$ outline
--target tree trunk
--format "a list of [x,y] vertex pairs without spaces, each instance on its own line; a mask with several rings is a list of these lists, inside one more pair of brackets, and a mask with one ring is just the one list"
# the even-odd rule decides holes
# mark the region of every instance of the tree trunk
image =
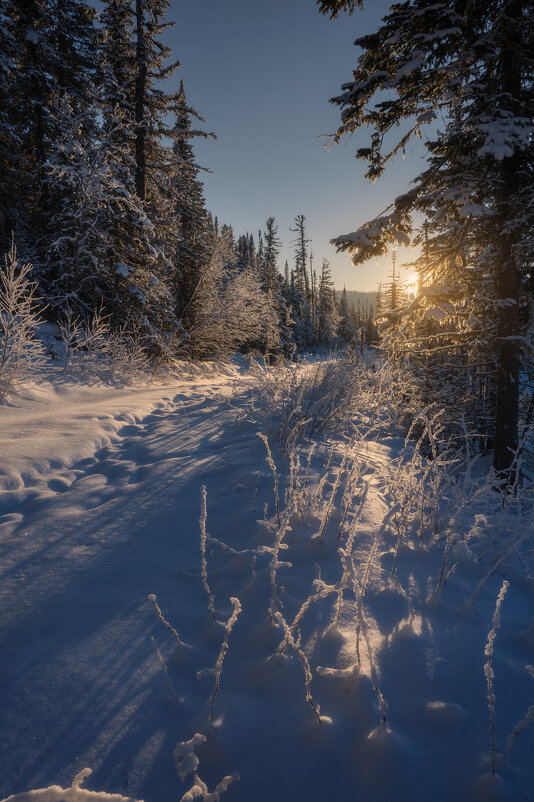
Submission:
[[145,139],[146,135],[145,116],[146,65],[146,53],[144,23],[144,0],[136,0],[137,42],[136,50],[137,72],[135,83],[135,111],[136,133],[135,146],[136,168],[136,193],[141,200],[145,200],[146,169],[145,156]]
[[[510,469],[518,447],[519,381],[521,349],[519,323],[520,276],[516,247],[520,234],[513,222],[513,196],[516,190],[516,181],[520,173],[521,155],[517,152],[508,158],[503,159],[501,170],[501,186],[498,197],[498,208],[500,220],[500,232],[499,261],[496,280],[497,299],[509,302],[500,309],[498,361],[497,404],[496,412],[494,466],[497,472],[504,474]],[[517,116],[521,116],[521,75],[519,22],[523,5],[519,0],[511,0],[505,9],[502,27],[501,73],[502,77],[501,86],[507,109]]]

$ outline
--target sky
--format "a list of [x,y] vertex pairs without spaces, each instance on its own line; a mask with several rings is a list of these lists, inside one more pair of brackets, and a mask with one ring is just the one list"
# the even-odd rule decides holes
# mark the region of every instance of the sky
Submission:
[[[367,132],[357,133],[347,143],[327,150],[325,135],[336,131],[340,110],[328,100],[340,92],[341,84],[349,80],[359,51],[353,44],[355,37],[374,30],[390,4],[389,0],[374,0],[350,16],[343,14],[334,21],[318,12],[315,0],[204,0],[172,0],[167,18],[177,23],[164,37],[183,66],[172,79],[177,83],[183,78],[189,102],[206,118],[206,127],[217,135],[217,140],[195,141],[197,162],[213,171],[204,175],[207,208],[222,221],[232,225],[236,236],[249,231],[255,235],[270,215],[276,217],[282,242],[281,269],[286,258],[292,263],[294,234],[289,230],[297,214],[305,214],[309,236],[313,242],[314,265],[319,271],[323,256],[329,259],[337,288],[375,290],[391,271],[390,256],[353,268],[348,254],[337,254],[329,239],[353,231],[386,208],[395,196],[408,189],[410,179],[421,172],[423,151],[420,144],[396,161],[377,184],[372,185],[364,178],[365,163],[354,158],[355,149],[367,142]],[[398,263],[411,260],[415,252],[399,248]]]

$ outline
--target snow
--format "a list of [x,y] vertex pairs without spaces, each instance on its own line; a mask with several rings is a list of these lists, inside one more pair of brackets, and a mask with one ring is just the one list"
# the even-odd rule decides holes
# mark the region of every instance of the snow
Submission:
[[391,86],[396,86],[396,85],[400,79],[422,68],[425,64],[426,60],[424,56],[420,55],[403,64],[397,71],[391,82]]
[[432,110],[427,110],[416,118],[416,122],[419,124],[432,122],[437,117],[436,113]]
[[463,205],[460,210],[461,215],[466,218],[470,216],[473,217],[482,217],[490,211],[485,205],[479,204],[474,204],[466,202]]
[[[144,800],[150,802],[200,799],[229,802],[283,802],[363,799],[367,802],[463,802],[494,797],[524,802],[532,798],[534,619],[530,512],[504,511],[480,492],[428,548],[395,535],[400,507],[392,492],[415,493],[415,474],[401,473],[408,457],[400,431],[377,429],[366,442],[350,441],[336,430],[317,438],[314,452],[305,438],[293,446],[291,467],[277,436],[280,420],[262,404],[261,375],[210,365],[164,387],[116,389],[52,381],[33,388],[0,409],[1,458],[0,537],[2,556],[0,591],[1,711],[0,796],[18,800]],[[497,778],[491,776],[486,643],[493,626],[491,665],[494,698]],[[447,541],[453,569],[439,594],[434,593]],[[496,624],[493,611],[504,579],[510,583]],[[216,616],[211,615],[200,554],[204,529],[205,570]],[[280,524],[277,520],[272,464],[278,481]],[[452,503],[454,486],[442,486],[443,503]],[[346,522],[342,514],[342,496],[352,505]],[[487,576],[472,606],[465,604]],[[523,532],[521,556],[513,547]]]
[[33,29],[28,29],[26,32],[25,37],[25,41],[35,45],[39,43],[40,38],[38,32]]
[[531,141],[534,127],[529,119],[510,117],[512,118],[491,119],[476,126],[481,134],[485,135],[484,143],[477,152],[478,156],[488,155],[499,161],[512,156],[516,151],[527,149]]
[[137,801],[118,794],[108,794],[104,792],[94,792],[81,788],[81,786],[87,776],[92,774],[91,769],[85,768],[75,777],[71,786],[65,789],[58,786],[53,786],[10,796],[6,802],[32,802],[32,800],[38,800],[38,802],[135,802]]
[[426,319],[430,319],[443,320],[447,317],[447,313],[442,309],[437,307],[433,307],[425,310],[424,317]]

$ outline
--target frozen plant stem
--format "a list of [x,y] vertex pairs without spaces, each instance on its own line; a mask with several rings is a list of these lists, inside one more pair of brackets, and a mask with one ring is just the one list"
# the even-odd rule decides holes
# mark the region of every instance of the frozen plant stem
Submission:
[[266,460],[273,474],[275,502],[275,507],[278,525],[280,528],[281,524],[279,505],[279,487],[276,466],[272,456],[267,437],[261,433],[256,433],[264,443],[266,450]]
[[[509,755],[518,737],[534,720],[534,704],[529,707],[525,716],[521,721],[517,723],[507,740],[504,754]],[[526,669],[530,676],[534,679],[534,667],[527,664]]]
[[491,762],[491,776],[495,776],[496,741],[495,736],[495,698],[493,682],[494,674],[492,663],[494,641],[500,624],[500,611],[503,600],[509,584],[505,579],[498,595],[495,609],[492,621],[492,627],[488,634],[488,638],[484,653],[487,658],[484,668],[487,684],[487,694],[490,717]]
[[181,704],[184,701],[178,695],[175,690],[170,679],[166,663],[159,649],[153,636],[151,636],[151,641],[162,670],[164,677],[166,683],[173,698],[177,703]]
[[193,784],[190,790],[183,795],[180,802],[192,802],[196,799],[200,799],[204,802],[219,802],[221,796],[232,782],[239,780],[239,774],[228,775],[221,780],[213,791],[209,792],[207,784],[195,773],[193,775]]
[[305,475],[303,490],[304,492],[307,490],[309,479],[310,470],[312,457],[316,447],[316,443],[313,442],[308,452]]
[[306,700],[310,705],[319,724],[322,723],[320,715],[320,708],[313,700],[310,689],[312,677],[310,665],[308,660],[305,654],[295,640],[291,631],[281,612],[276,612],[275,616],[277,620],[281,625],[284,631],[285,641],[294,651],[302,663],[304,669],[305,679],[305,690]]
[[229,599],[233,606],[233,610],[226,624],[224,636],[220,651],[215,665],[213,669],[206,669],[202,670],[197,673],[198,678],[211,675],[215,676],[215,684],[210,699],[210,724],[213,725],[214,717],[214,707],[216,698],[219,692],[223,665],[226,654],[228,650],[230,633],[235,623],[242,608],[239,599],[232,597]]
[[323,536],[325,529],[333,509],[336,495],[337,494],[341,478],[345,470],[345,467],[348,456],[346,453],[342,460],[340,468],[335,480],[329,501],[324,511],[319,531],[316,535],[313,536],[313,539],[320,538]]
[[180,647],[187,645],[183,642],[182,642],[176,629],[165,619],[159,606],[157,602],[156,596],[154,594],[150,594],[148,598],[152,603],[154,607],[156,614],[158,618],[161,622],[171,633],[175,639],[177,644]]
[[481,579],[472,595],[463,607],[467,610],[471,608],[483,587],[496,572],[500,566],[509,556],[515,552],[517,548],[521,545],[523,541],[530,539],[530,538],[534,531],[534,525],[532,525],[522,534],[518,538],[499,558],[495,560],[489,572]]
[[380,713],[380,725],[387,728],[387,715],[388,705],[383,696],[378,681],[378,673],[376,667],[363,606],[363,598],[362,591],[356,577],[356,569],[354,565],[353,557],[351,555],[352,569],[352,576],[354,593],[356,600],[356,607],[358,627],[357,649],[358,665],[360,665],[359,642],[359,636],[360,630],[363,635],[366,644],[373,688],[377,697],[378,705]]
[[197,772],[199,764],[199,759],[194,750],[206,743],[206,736],[197,732],[189,741],[179,742],[174,751],[174,759],[178,775],[183,783],[190,773],[193,778],[192,787],[181,797],[181,802],[191,802],[195,799],[200,799],[206,802],[218,802],[220,797],[232,782],[239,780],[239,774],[233,774],[225,777],[218,784],[213,791],[209,792],[206,784],[199,776]]
[[313,501],[312,509],[316,510],[318,507],[323,494],[324,489],[328,476],[333,456],[334,447],[332,443],[329,449],[327,462],[324,468],[324,472],[319,482],[318,488]]
[[282,562],[278,559],[280,551],[287,549],[287,544],[283,543],[286,533],[289,529],[288,522],[287,511],[284,515],[284,523],[280,525],[275,534],[275,541],[271,550],[272,556],[270,563],[271,596],[270,617],[272,622],[276,608],[281,607],[281,602],[278,594],[277,575],[277,571],[279,567],[290,567],[290,563]]
[[200,523],[200,540],[201,562],[201,571],[202,581],[208,600],[208,607],[212,616],[213,620],[215,620],[214,598],[212,594],[208,583],[207,568],[206,550],[207,534],[206,530],[207,512],[207,491],[204,485],[201,488],[201,511],[199,523]]

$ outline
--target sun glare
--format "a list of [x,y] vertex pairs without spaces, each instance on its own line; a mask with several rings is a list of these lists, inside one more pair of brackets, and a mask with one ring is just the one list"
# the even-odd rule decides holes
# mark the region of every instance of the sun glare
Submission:
[[411,293],[415,294],[417,291],[418,277],[416,273],[412,273],[407,276],[404,283],[407,291],[411,294]]

